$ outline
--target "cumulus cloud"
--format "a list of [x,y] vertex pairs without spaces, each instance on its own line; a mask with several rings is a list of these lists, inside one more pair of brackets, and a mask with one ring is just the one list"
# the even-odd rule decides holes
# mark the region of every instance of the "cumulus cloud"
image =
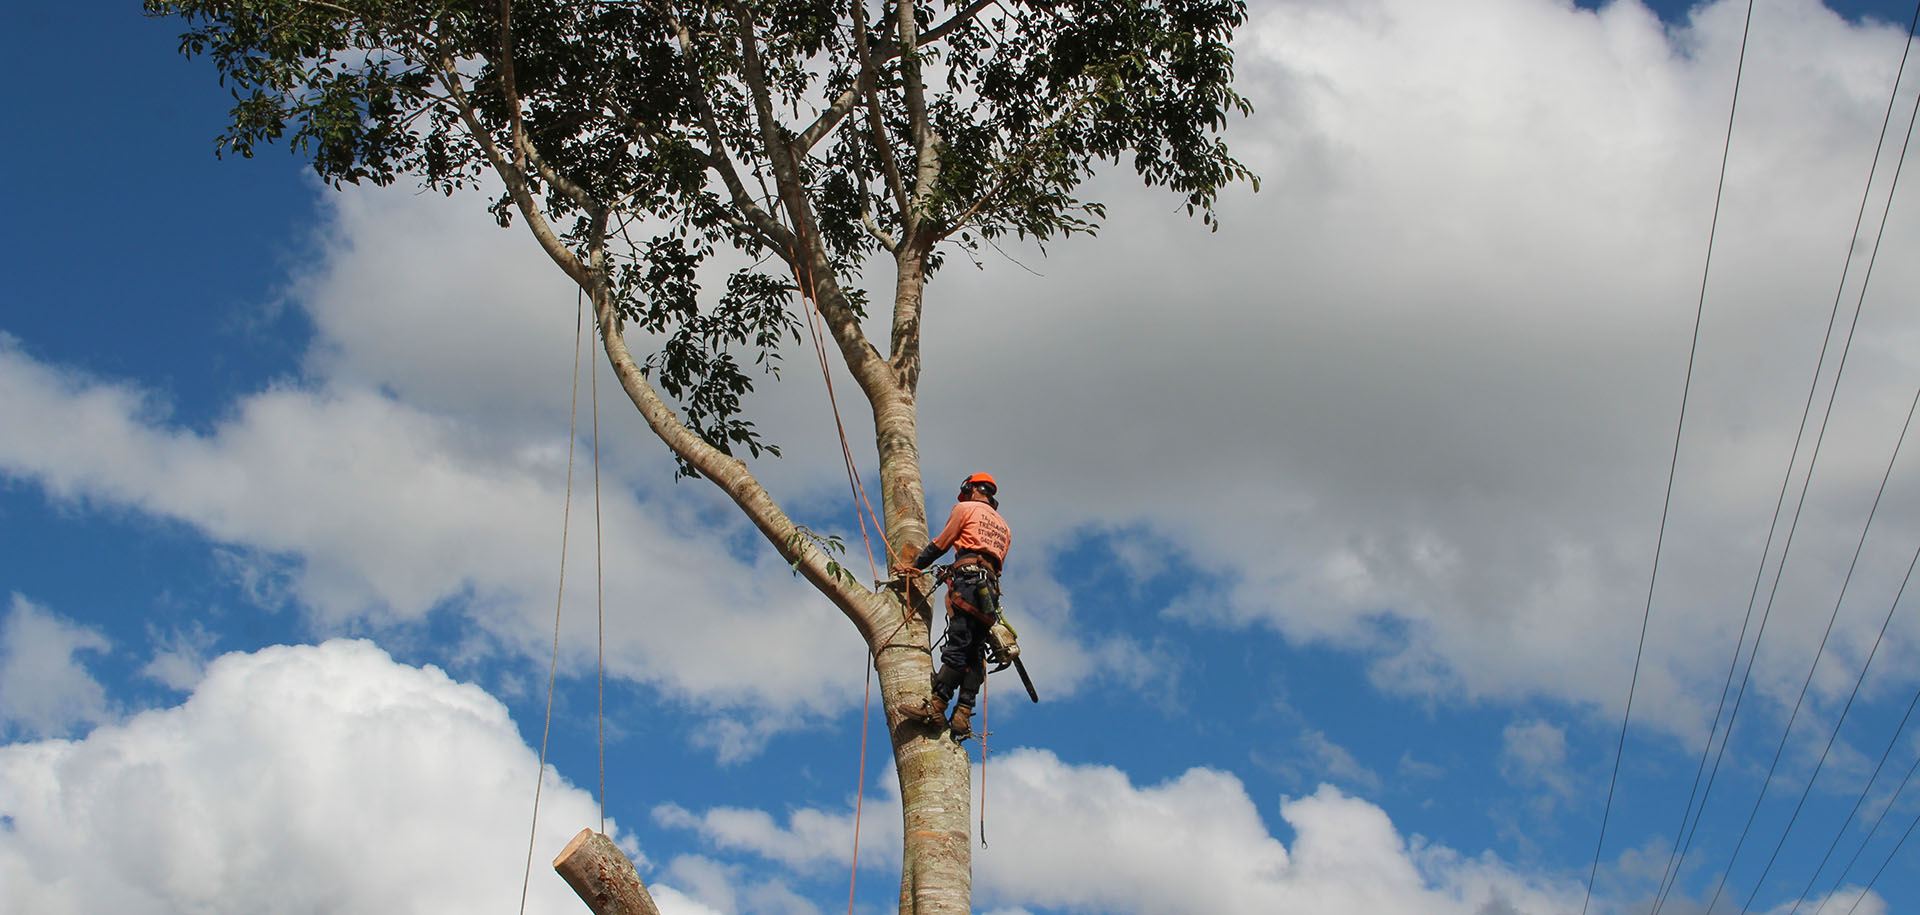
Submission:
[[[1168,216],[1172,204],[1121,177],[1096,184],[1115,216],[1098,240],[1057,245],[1036,276],[1007,265],[943,271],[929,290],[921,430],[930,480],[992,467],[1022,535],[1009,580],[1028,637],[1064,690],[1103,667],[1142,669],[1140,645],[1076,641],[1078,607],[1035,561],[1088,530],[1147,531],[1115,551],[1136,574],[1197,566],[1181,618],[1271,630],[1361,652],[1384,690],[1471,700],[1541,695],[1618,712],[1633,659],[1740,29],[1739,4],[1710,3],[1671,29],[1633,0],[1589,10],[1535,0],[1300,2],[1260,4],[1242,35],[1237,69],[1261,113],[1232,127],[1236,149],[1265,176],[1262,194],[1230,193],[1219,234]],[[243,397],[211,431],[183,430],[139,387],[48,367],[0,340],[0,427],[64,430],[0,440],[0,469],[55,493],[180,519],[270,568],[265,577],[330,625],[416,621],[433,607],[458,602],[488,639],[529,654],[544,641],[562,482],[571,294],[520,234],[492,229],[477,202],[391,190],[332,194],[323,256],[289,291],[317,328],[302,380]],[[1675,732],[1702,731],[1735,631],[1785,461],[1902,40],[1892,26],[1849,24],[1811,0],[1769,0],[1758,9],[1675,502],[1636,711]],[[705,486],[660,487],[661,453],[629,413],[606,425],[617,488],[609,514],[614,671],[732,710],[848,703],[861,653],[842,623],[773,564]],[[1795,607],[1829,600],[1916,374],[1916,319],[1885,304],[1920,285],[1912,259],[1882,259],[1780,600]],[[792,459],[755,465],[789,505],[838,506],[835,448],[820,391],[795,377],[754,402]],[[1917,486],[1901,478],[1859,574],[1864,608],[1913,535]],[[1781,613],[1755,672],[1762,692],[1788,695],[1820,619]],[[738,711],[700,734],[728,759],[751,753],[769,722]],[[1920,656],[1920,622],[1900,619],[1881,658]],[[1872,634],[1847,614],[1830,650],[1857,661]],[[1897,206],[1888,250],[1909,250],[1920,232]],[[967,412],[995,403],[995,436],[973,436]],[[1886,661],[1893,686],[1920,676],[1911,662]],[[568,629],[569,660],[584,658],[587,625]],[[850,438],[871,433],[849,410]]]
[[149,626],[150,641],[156,646],[154,656],[141,670],[142,675],[173,689],[183,691],[192,689],[202,677],[207,663],[207,655],[217,642],[218,636],[207,629],[203,623],[195,619],[186,626],[163,632]]
[[[279,647],[218,658],[185,703],[97,728],[81,741],[48,740],[0,748],[0,909],[23,914],[115,910],[129,913],[311,911],[426,912],[495,909],[520,895],[537,756],[521,739],[502,705],[475,686],[457,683],[436,669],[399,665],[369,642],[335,641],[316,646]],[[575,913],[581,904],[545,863],[581,826],[600,822],[593,798],[549,769],[545,775],[528,912]],[[682,903],[671,887],[661,887],[662,911],[692,915],[706,910]]]
[[[1037,539],[1094,526],[1152,529],[1207,571],[1179,603],[1183,618],[1271,627],[1290,638],[1361,651],[1386,691],[1471,700],[1543,695],[1619,713],[1633,661],[1680,394],[1744,5],[1713,2],[1671,27],[1631,0],[1589,10],[1531,0],[1381,1],[1362,4],[1278,3],[1256,6],[1238,49],[1241,86],[1261,110],[1232,128],[1237,147],[1265,178],[1260,194],[1230,193],[1220,233],[1168,218],[1166,202],[1110,181],[1114,217],[1098,241],[1057,245],[1033,276],[1016,269],[947,272],[929,294],[922,428],[932,478],[992,465]],[[1738,629],[1831,304],[1904,34],[1883,24],[1851,25],[1811,0],[1758,4],[1681,458],[1635,715],[1676,732],[1702,734]],[[1880,258],[1779,601],[1782,606],[1829,606],[1916,382],[1916,318],[1893,305],[1920,283],[1911,259]],[[1898,475],[1859,574],[1886,607],[1915,536],[1915,483]],[[1822,620],[1798,611],[1775,615],[1755,675],[1760,689],[1790,698]],[[1866,611],[1843,615],[1834,648],[1857,665],[1873,632]],[[999,405],[995,442],[968,442],[958,416],[981,399]],[[1911,248],[1920,228],[1897,202],[1885,250]],[[961,327],[998,328],[995,347],[973,347]],[[1904,617],[1889,638],[1920,643],[1920,620]],[[1834,350],[1859,287],[1856,263]],[[1829,699],[1848,684],[1820,683]]]
[[[1070,764],[1045,750],[1021,749],[996,755],[985,791],[991,844],[974,852],[975,904],[1010,912],[1035,908],[1134,913],[1307,911],[1479,915],[1487,911],[1577,912],[1583,895],[1577,882],[1522,872],[1490,854],[1471,856],[1399,834],[1383,809],[1330,786],[1279,803],[1278,814],[1295,834],[1290,846],[1275,838],[1243,784],[1231,773],[1199,767],[1156,785],[1136,785],[1124,771],[1110,766]],[[676,806],[655,811],[662,824],[694,830],[714,848],[754,853],[792,868],[812,870],[828,857],[845,867],[851,846],[842,834],[850,814],[805,810],[793,813],[784,827],[759,810],[716,809],[697,815]],[[891,822],[897,841],[898,797],[868,799],[869,828],[882,835]],[[674,872],[676,884],[692,885],[691,875]]]
[[1571,797],[1574,790],[1568,768],[1566,733],[1562,728],[1541,719],[1510,724],[1503,730],[1500,763],[1502,774],[1518,784],[1542,788],[1554,796]]
[[0,694],[7,698],[0,705],[0,735],[19,734],[38,737],[68,733],[73,729],[110,719],[111,713],[104,689],[83,664],[79,654],[106,652],[111,644],[99,631],[60,616],[14,593],[5,619],[0,624]]
[[[165,401],[134,382],[94,376],[35,359],[18,340],[0,331],[0,425],[61,431],[0,441],[0,474],[36,483],[56,499],[143,513],[192,525],[216,543],[222,567],[262,607],[301,606],[321,635],[415,624],[436,608],[452,606],[477,624],[461,653],[542,655],[550,632],[567,475],[566,427],[574,325],[570,287],[525,239],[486,220],[482,194],[441,199],[366,188],[327,196],[322,256],[295,279],[288,295],[316,324],[303,376],[240,397],[210,430],[170,423]],[[845,672],[863,664],[859,640],[836,611],[790,574],[724,498],[701,480],[674,485],[665,451],[634,415],[588,343],[585,354],[601,385],[609,673],[649,683],[718,713],[694,737],[728,762],[751,756],[800,709],[819,713],[848,706],[855,690]],[[824,460],[831,428],[819,390],[789,383],[766,401],[793,459],[758,463],[766,482],[798,512],[837,506],[844,484]],[[1113,659],[1139,654],[1132,642],[1111,636],[1085,647],[1067,623],[1058,589],[1021,607],[1021,625],[1029,643],[1055,660],[1050,689],[1065,696]],[[583,383],[568,557],[569,607],[590,606],[594,556],[586,434],[590,396]],[[590,612],[568,614],[563,660],[577,670],[592,657]],[[192,675],[193,658],[172,646],[149,672],[175,684]]]
[[[713,808],[697,815],[679,805],[669,803],[654,808],[653,817],[662,826],[694,831],[715,848],[732,852],[747,852],[778,862],[793,871],[812,872],[827,864],[846,866],[853,846],[853,816],[830,814],[810,807],[792,811],[783,827],[766,811],[727,807]],[[878,864],[888,861],[889,836],[883,821],[862,826],[879,830],[868,834],[862,853],[863,864]],[[898,796],[872,799],[877,820],[884,821],[889,806],[897,814]],[[898,827],[890,835],[897,841]],[[892,861],[899,858],[895,848]]]
[[688,888],[680,898],[688,899],[697,907],[694,912],[728,913],[732,915],[817,915],[822,910],[779,879],[751,875],[746,867],[696,855],[682,855],[673,859],[665,870],[669,878]]
[[[530,657],[550,639],[565,482],[565,440],[475,441],[476,428],[363,388],[274,388],[242,399],[231,416],[206,435],[169,425],[153,400],[137,387],[73,373],[35,361],[8,337],[0,341],[0,426],[67,430],[62,435],[9,437],[0,447],[0,469],[37,482],[58,497],[120,505],[196,525],[213,540],[245,548],[228,554],[255,579],[280,579],[324,633],[359,620],[387,627],[422,620],[433,608],[455,602],[497,643]],[[609,670],[708,703],[825,708],[852,695],[842,671],[858,668],[861,651],[842,620],[773,561],[735,558],[727,545],[738,527],[697,520],[682,492],[646,498],[621,485],[602,503],[610,561],[606,569]],[[594,545],[576,529],[569,546],[573,607],[591,606]],[[594,629],[590,609],[567,615],[567,659],[576,666],[590,659]],[[176,680],[188,674],[171,648],[153,674]],[[586,499],[577,491],[574,523],[591,530]]]

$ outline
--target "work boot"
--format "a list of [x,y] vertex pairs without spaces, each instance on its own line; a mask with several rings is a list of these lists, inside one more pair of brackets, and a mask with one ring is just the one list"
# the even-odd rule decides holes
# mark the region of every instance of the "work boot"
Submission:
[[972,711],[972,706],[964,703],[955,704],[951,717],[947,721],[952,734],[956,740],[964,739],[972,733],[970,719]]
[[896,706],[896,711],[905,717],[912,718],[936,726],[944,722],[945,702],[936,696],[921,696],[902,702]]

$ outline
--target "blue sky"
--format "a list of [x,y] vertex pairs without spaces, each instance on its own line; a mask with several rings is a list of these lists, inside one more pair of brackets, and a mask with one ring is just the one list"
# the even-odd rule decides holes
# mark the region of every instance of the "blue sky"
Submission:
[[[1258,4],[1240,43],[1242,86],[1260,108],[1231,138],[1266,181],[1226,203],[1217,234],[1122,179],[1100,184],[1114,214],[1102,236],[939,275],[932,288],[922,424],[929,480],[992,470],[1018,538],[1008,583],[1043,703],[998,677],[989,690],[988,848],[975,850],[980,911],[1578,912],[1600,824],[1646,593],[1744,5],[1574,7],[1544,0]],[[14,97],[0,365],[0,898],[6,911],[71,912],[77,885],[132,912],[252,909],[287,894],[324,910],[437,908],[383,862],[406,861],[480,907],[511,906],[525,861],[558,568],[572,298],[521,235],[492,228],[481,200],[320,186],[292,155],[214,159],[226,98],[206,64],[176,54],[173,23],[56,4],[19,10],[0,59]],[[1894,71],[1910,6],[1759,3],[1648,644],[1600,865],[1595,911],[1644,912],[1666,861],[1754,579]],[[663,448],[610,396],[602,404],[608,534],[607,812],[670,913],[830,912],[846,904],[863,662],[855,636],[698,482],[673,484]],[[1920,537],[1920,481],[1903,451],[1776,777],[1737,858],[1732,852],[1813,656],[1916,383],[1917,213],[1899,192],[1740,722],[1668,912],[1699,912],[1727,873],[1715,911],[1791,909],[1890,738],[1895,750],[1865,809],[1876,813],[1920,745],[1894,729],[1920,681],[1920,617],[1893,597]],[[578,827],[597,825],[590,519],[584,464],[576,467],[561,670],[530,911],[578,909],[542,863]],[[789,457],[755,469],[806,523],[856,539],[820,384],[793,371],[754,406]],[[868,755],[857,909],[886,910],[898,884],[890,767],[876,733]],[[1890,606],[1888,639],[1776,864],[1759,877]],[[1920,804],[1904,794],[1827,911],[1845,911]],[[1920,896],[1909,842],[1856,911],[1908,912]],[[979,398],[998,405],[999,441],[968,440],[959,420]],[[104,857],[107,875],[81,883],[64,867],[81,850]],[[1812,896],[1823,895],[1865,830],[1851,828]],[[1864,257],[1889,182],[1881,172],[1858,250]],[[1859,263],[1843,292],[1836,352],[1858,293]],[[1002,329],[984,354],[962,331]]]

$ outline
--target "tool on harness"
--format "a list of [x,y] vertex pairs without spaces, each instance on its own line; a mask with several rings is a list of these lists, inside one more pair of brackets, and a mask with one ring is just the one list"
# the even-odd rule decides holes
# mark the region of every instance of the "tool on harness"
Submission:
[[[985,639],[987,660],[994,673],[1012,666],[1016,670],[1032,702],[1039,703],[1037,691],[1022,660],[1017,631],[1007,621],[1004,608],[1000,606],[998,582],[996,576],[991,589],[993,604],[989,615],[965,600],[959,600],[957,609],[990,623]],[[950,608],[956,603],[954,581],[957,576],[975,574],[986,576],[990,574],[983,562],[967,563],[956,562],[925,570],[935,576],[936,584],[948,584]]]

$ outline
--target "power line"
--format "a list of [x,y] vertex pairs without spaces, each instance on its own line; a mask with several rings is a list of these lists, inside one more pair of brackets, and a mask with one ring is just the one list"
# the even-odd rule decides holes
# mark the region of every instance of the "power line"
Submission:
[[1916,825],[1920,825],[1920,814],[1917,814],[1906,830],[1877,870],[1875,874],[1862,889],[1861,893],[1850,907],[1846,915],[1851,915],[1874,885],[1914,831]]
[[[1865,838],[1856,850],[1834,885],[1828,892],[1821,904],[1815,911],[1814,915],[1819,915],[1825,908],[1832,895],[1844,881],[1847,874],[1851,873],[1852,868],[1878,831],[1880,827],[1917,769],[1920,769],[1920,756],[1915,761],[1887,801],[1887,803],[1876,817]],[[1906,723],[1906,718],[1903,717],[1901,728],[1897,729],[1890,741],[1887,752],[1883,754],[1881,764],[1885,762]],[[1915,702],[1920,702],[1920,691],[1915,691]],[[1909,703],[1908,716],[1913,710],[1915,704]],[[1916,558],[1920,558],[1920,553],[1916,553]],[[1877,766],[1875,774],[1877,776],[1879,770]],[[1869,779],[1869,789],[1873,780]]]
[[1615,792],[1645,644],[1659,564],[1671,503],[1684,424],[1697,352],[1713,249],[1724,190],[1727,168],[1752,15],[1753,3],[1749,0],[1737,62],[1728,122],[1695,315],[1680,407],[1648,590],[1632,673],[1600,828],[1581,912],[1585,915],[1590,904]]
[[[1920,704],[1920,690],[1917,690],[1902,719],[1890,736],[1888,744],[1874,770],[1863,787],[1860,795],[1836,833],[1821,861],[1796,900],[1794,906],[1788,915],[1794,915],[1807,897],[1818,877],[1846,832],[1847,827],[1851,825],[1888,759],[1916,706]],[[1912,576],[1916,565],[1920,565],[1920,550],[1916,550],[1914,557],[1893,603],[1896,608],[1899,600]],[[1888,624],[1884,623],[1868,656],[1867,665],[1869,667],[1886,632]],[[1857,849],[1855,854],[1843,871],[1840,880],[1837,880],[1833,889],[1837,889],[1840,881],[1844,879],[1845,873],[1850,871],[1853,863],[1857,860],[1859,852]],[[1864,849],[1879,825],[1881,819],[1876,819],[1860,849]],[[1861,678],[1856,684],[1855,689],[1856,694],[1867,670],[1863,667]],[[1904,787],[1906,782],[1904,778],[1900,786],[1895,790],[1895,798]],[[1891,620],[1893,610],[1890,606],[1887,622]],[[1920,401],[1920,394],[1917,394],[1917,401]],[[1908,778],[1913,774],[1910,768]],[[1885,811],[1880,816],[1884,817]]]
[[[1714,736],[1720,733],[1720,721],[1739,661],[1774,537],[1817,390],[1852,261],[1852,253],[1870,198],[1871,189],[1897,96],[1898,88],[1911,47],[1914,25],[1910,24],[1909,41],[1905,44],[1885,113],[1854,224],[1847,238],[1846,253],[1822,345],[1810,385],[1795,441],[1783,479],[1750,594],[1750,598],[1707,740],[1704,745],[1676,836],[1681,838],[1672,851],[1656,897],[1655,912],[1661,907],[1678,878],[1679,864],[1684,858],[1698,829],[1699,819],[1695,814],[1695,801],[1698,796],[1701,811],[1716,779],[1707,778],[1706,796],[1699,793],[1701,778],[1713,749]],[[1731,735],[1732,723],[1729,719],[1721,746],[1722,755]],[[1920,5],[1916,5],[1915,24],[1920,24]],[[1718,757],[1713,771],[1717,777]]]
[[[1788,533],[1767,605],[1762,617],[1760,628],[1756,633],[1753,651],[1749,655],[1741,689],[1735,699],[1735,714],[1739,708],[1779,587],[1797,526],[1817,465],[1850,352],[1851,343],[1854,338],[1879,248],[1912,135],[1914,125],[1911,119],[1889,187],[1887,202],[1863,278],[1855,311],[1842,347],[1834,381],[1831,388],[1799,499]],[[1742,847],[1769,787],[1771,777],[1781,755],[1778,750],[1767,776],[1768,781],[1763,781],[1753,807],[1718,882],[1708,907],[1709,911],[1723,889],[1728,875]],[[1782,750],[1795,718],[1791,715],[1780,745]],[[1916,97],[1915,114],[1920,115],[1920,97]],[[1795,716],[1800,707],[1796,701]],[[1813,660],[1817,666],[1818,653]]]
[[[1717,779],[1717,774],[1730,740],[1734,721],[1742,702],[1757,653],[1784,570],[1786,561],[1812,476],[1833,404],[1833,395],[1837,393],[1840,376],[1844,371],[1846,356],[1859,318],[1860,308],[1858,303],[1848,332],[1847,345],[1843,347],[1840,365],[1821,426],[1793,518],[1789,525],[1787,539],[1777,567],[1766,611],[1763,615],[1760,628],[1756,633],[1753,648],[1748,658],[1746,671],[1743,675],[1740,690],[1735,696],[1733,711],[1729,714],[1725,733],[1721,737],[1719,753],[1713,753],[1713,738],[1719,727],[1720,711],[1725,705],[1734,669],[1738,668],[1742,648],[1749,625],[1760,582],[1764,579],[1767,560],[1773,538],[1777,528],[1786,493],[1789,488],[1800,447],[1804,440],[1807,423],[1825,362],[1852,261],[1852,252],[1861,227],[1864,223],[1864,215],[1871,196],[1871,191],[1896,100],[1901,79],[1911,48],[1911,39],[1914,33],[1914,24],[1920,24],[1920,7],[1917,7],[1913,24],[1909,28],[1908,41],[1904,43],[1901,57],[1891,89],[1881,128],[1874,147],[1874,153],[1856,215],[1856,221],[1847,238],[1846,254],[1822,344],[1810,384],[1793,450],[1790,456],[1757,570],[1747,609],[1730,663],[1728,675],[1708,738],[1703,748],[1702,755],[1682,818],[1680,831],[1676,835],[1684,834],[1684,840],[1676,845],[1663,876],[1653,912],[1660,911],[1677,881],[1686,856],[1689,852],[1703,816],[1706,802]],[[1694,808],[1695,789],[1700,785],[1700,774],[1711,752],[1714,759],[1712,770],[1707,778],[1705,791],[1700,793],[1698,812]],[[1876,238],[1874,251],[1875,257],[1886,226],[1886,212],[1884,212]],[[1873,260],[1870,256],[1867,268],[1867,277],[1862,281],[1861,298],[1863,302],[1866,286],[1870,280]],[[1899,169],[1897,165],[1892,185],[1897,186]],[[1889,187],[1888,206],[1890,208],[1893,188]],[[1904,161],[1906,147],[1904,142],[1900,162]],[[1690,814],[1694,819],[1690,828],[1686,825]],[[1912,123],[1911,118],[1907,137],[1911,139]],[[1716,886],[1716,898],[1721,888]],[[1816,666],[1819,656],[1816,652],[1815,660]],[[1724,871],[1721,880],[1724,885],[1725,876]],[[1751,815],[1748,822],[1750,828],[1752,820]],[[1746,835],[1743,828],[1742,841]]]
[[[1820,755],[1768,861],[1757,878],[1752,892],[1742,906],[1742,915],[1749,910],[1805,804],[1857,696],[1906,585],[1904,579],[1900,591],[1896,595],[1873,647]],[[1895,446],[1844,579],[1832,613],[1814,657],[1775,758],[1776,763],[1786,744],[1793,720],[1803,703],[1841,607],[1900,451],[1911,425],[1915,407],[1920,407],[1920,390],[1918,390]],[[1771,782],[1771,767],[1766,782]]]

